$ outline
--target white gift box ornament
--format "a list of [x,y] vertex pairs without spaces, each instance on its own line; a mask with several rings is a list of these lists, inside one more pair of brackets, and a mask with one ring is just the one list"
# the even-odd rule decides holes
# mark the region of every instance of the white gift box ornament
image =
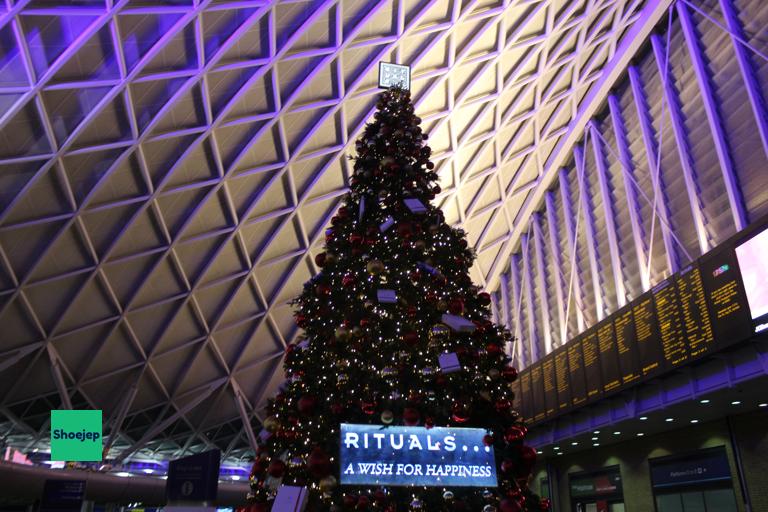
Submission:
[[395,222],[393,218],[389,215],[380,226],[379,228],[382,233],[386,231],[391,227],[393,226]]
[[451,373],[460,370],[461,366],[458,357],[456,353],[450,352],[452,353],[444,353],[439,355],[438,360],[442,373]]
[[472,332],[476,329],[476,325],[472,322],[463,317],[455,315],[449,314],[443,314],[441,318],[442,323],[446,324],[453,330],[461,333]]
[[272,512],[301,512],[305,510],[308,498],[308,490],[304,487],[284,485],[280,486],[272,508]]
[[413,213],[417,214],[421,214],[427,212],[426,208],[420,200],[415,198],[408,198],[404,199],[404,203],[409,210]]
[[385,289],[377,290],[377,299],[379,303],[395,303],[397,300],[397,298],[395,290]]

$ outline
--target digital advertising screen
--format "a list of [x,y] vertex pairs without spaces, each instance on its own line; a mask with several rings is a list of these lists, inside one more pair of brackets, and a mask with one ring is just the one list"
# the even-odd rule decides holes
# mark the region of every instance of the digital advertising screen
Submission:
[[350,424],[342,423],[341,428],[340,459],[340,481],[342,485],[424,486],[455,487],[497,487],[496,467],[493,448],[483,444],[486,429],[443,427],[420,427]]
[[768,229],[763,229],[762,231],[736,246],[735,251],[746,296],[755,333],[759,333],[768,329]]

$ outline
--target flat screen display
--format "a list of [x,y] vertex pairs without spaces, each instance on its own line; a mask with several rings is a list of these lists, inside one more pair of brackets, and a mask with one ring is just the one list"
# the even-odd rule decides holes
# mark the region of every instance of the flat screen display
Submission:
[[546,416],[546,409],[544,395],[544,388],[542,362],[537,362],[531,368],[531,384],[533,405],[532,416],[532,421],[537,422],[542,421]]
[[556,383],[558,406],[558,411],[563,412],[569,409],[571,405],[571,399],[569,375],[568,358],[568,346],[561,346],[554,352]]
[[636,335],[636,339],[638,350],[638,358],[641,372],[644,378],[655,374],[664,369],[663,362],[663,357],[658,322],[656,317],[652,294],[648,293],[644,293],[632,307]]
[[546,407],[545,412],[546,416],[549,417],[555,414],[558,408],[557,400],[556,379],[554,359],[554,353],[551,353],[542,360],[542,367],[544,391],[544,398]]
[[698,265],[692,264],[681,270],[676,280],[677,291],[683,320],[684,336],[687,342],[689,353],[693,359],[705,354],[714,347],[714,335],[700,271]]
[[616,340],[614,333],[614,322],[610,319],[598,325],[597,334],[599,349],[599,355],[601,371],[603,379],[603,391],[608,392],[618,389],[622,385],[620,366],[618,362],[618,356]]
[[425,428],[420,427],[350,424],[342,423],[341,428],[340,465],[340,480],[342,485],[430,486],[475,487],[497,487],[496,467],[493,448],[483,444],[486,429],[442,427]]
[[597,329],[594,328],[587,331],[581,340],[585,378],[586,382],[587,400],[593,400],[599,398],[602,392],[602,381],[600,368],[598,338],[597,335]]
[[715,339],[718,348],[723,348],[740,341],[752,335],[753,331],[749,308],[740,276],[735,252],[732,245],[725,243],[701,258],[699,263]]
[[640,377],[637,358],[637,344],[635,328],[632,310],[631,306],[625,306],[616,313],[613,318],[616,343],[617,347],[619,367],[623,386],[630,384],[638,380]]
[[572,405],[577,406],[583,405],[587,399],[587,394],[584,367],[580,339],[579,338],[566,344],[568,356],[568,364],[570,372],[570,385]]
[[653,294],[662,347],[662,352],[668,368],[680,365],[688,359],[688,351],[684,333],[682,313],[675,286],[673,280],[669,279],[662,282],[653,288]]
[[735,250],[751,316],[755,324],[755,332],[760,332],[768,329],[768,229],[766,229],[736,247]]
[[518,411],[521,415],[523,419],[529,422],[533,420],[533,397],[531,391],[531,373],[528,368],[526,371],[521,372],[519,377],[520,389],[520,396],[518,400]]

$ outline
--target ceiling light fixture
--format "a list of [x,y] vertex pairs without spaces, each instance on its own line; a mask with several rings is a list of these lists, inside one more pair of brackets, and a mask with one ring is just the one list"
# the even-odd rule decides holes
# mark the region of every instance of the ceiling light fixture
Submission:
[[622,433],[619,431],[614,431],[613,434],[615,435],[619,435]]
[[667,422],[673,422],[674,420],[674,418],[669,417],[664,420]]
[[699,420],[697,419],[693,419],[689,421],[691,422],[690,423],[694,424],[699,422]]
[[738,400],[734,400],[736,401],[732,401],[731,404],[732,405],[736,406],[741,404],[742,402]]
[[644,433],[640,432],[636,434],[638,435],[636,436],[640,437],[644,436]]
[[710,403],[710,400],[708,399],[704,399],[700,400],[701,405],[702,404],[706,404]]
[[646,416],[642,416],[638,419],[641,421],[645,421],[649,418]]

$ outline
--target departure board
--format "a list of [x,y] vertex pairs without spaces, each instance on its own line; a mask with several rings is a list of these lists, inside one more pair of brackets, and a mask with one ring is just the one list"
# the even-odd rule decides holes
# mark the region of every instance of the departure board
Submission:
[[638,352],[638,358],[641,374],[645,377],[655,374],[663,369],[663,356],[658,326],[653,301],[653,297],[649,291],[640,297],[632,307]]
[[752,335],[751,317],[742,283],[740,277],[735,253],[731,244],[723,244],[700,260],[701,275],[709,307],[715,340],[720,347],[724,347],[748,337]]
[[533,397],[531,387],[531,375],[530,368],[529,368],[519,374],[520,388],[519,408],[518,411],[526,422],[531,422],[533,419]]
[[688,351],[684,334],[684,323],[683,316],[673,279],[667,279],[653,288],[653,294],[662,345],[662,350],[667,368],[675,367],[685,362],[688,358]]
[[554,351],[555,370],[556,378],[556,386],[558,406],[558,412],[564,412],[571,407],[570,381],[568,363],[568,346],[562,346]]
[[599,356],[603,387],[603,391],[608,392],[618,389],[622,384],[620,367],[618,361],[618,354],[616,340],[614,334],[613,320],[609,319],[598,324],[597,329],[597,335],[599,351]]
[[602,381],[600,369],[599,352],[599,348],[596,328],[590,328],[584,335],[581,340],[587,395],[589,401],[600,397],[602,390]]
[[632,310],[631,306],[625,306],[616,313],[613,317],[614,332],[616,341],[619,369],[623,387],[639,379],[641,375],[638,367],[637,350],[637,340]]
[[532,417],[533,422],[539,422],[546,418],[546,408],[544,394],[544,387],[542,366],[541,362],[536,362],[531,368],[531,378],[532,400],[533,404]]
[[684,337],[687,341],[690,357],[694,358],[704,355],[712,349],[714,344],[714,334],[705,295],[701,272],[697,264],[691,264],[679,272],[676,283],[683,320]]
[[569,370],[570,372],[570,385],[572,404],[575,406],[579,406],[585,403],[587,398],[583,360],[580,339],[578,338],[566,344],[567,349]]
[[554,361],[554,353],[551,353],[542,360],[543,383],[544,391],[545,413],[548,418],[556,414],[558,407],[557,400],[556,381],[556,377]]

